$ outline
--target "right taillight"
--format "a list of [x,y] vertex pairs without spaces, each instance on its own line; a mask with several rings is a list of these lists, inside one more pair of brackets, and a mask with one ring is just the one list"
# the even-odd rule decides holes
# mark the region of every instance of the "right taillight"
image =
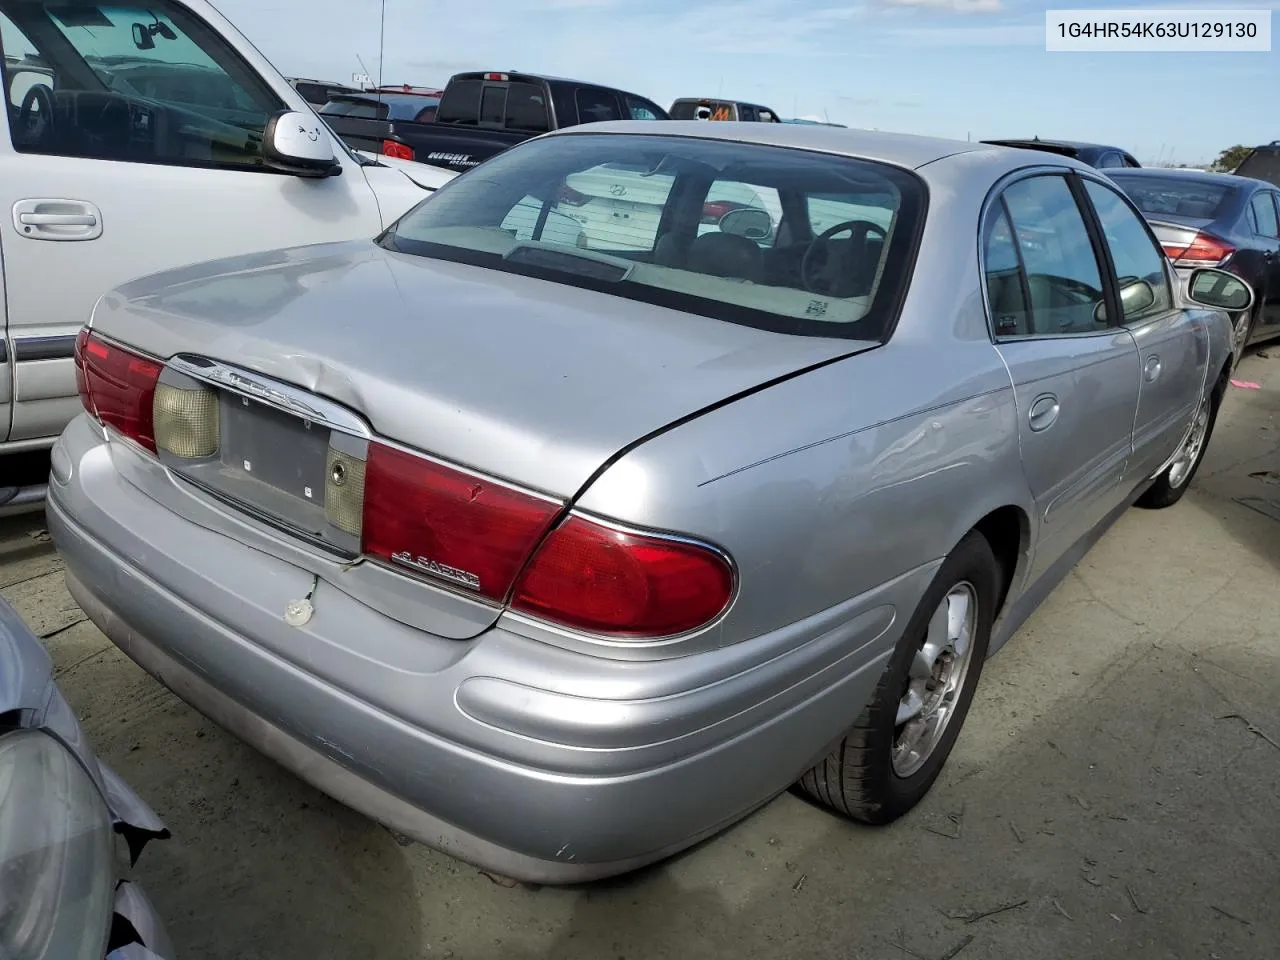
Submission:
[[494,603],[510,602],[512,610],[563,627],[621,639],[660,639],[688,633],[714,621],[730,603],[736,582],[732,564],[720,550],[684,538],[624,529],[573,514],[552,529],[565,508],[562,502],[510,486],[385,443],[371,442],[363,456],[330,448],[326,468],[325,511],[329,524],[360,539],[362,553],[424,579]]
[[382,144],[382,154],[389,157],[402,160],[414,161],[416,156],[413,148],[407,145],[391,140],[384,140]]
[[1224,241],[1210,234],[1200,232],[1195,235],[1189,244],[1166,241],[1162,245],[1167,256],[1177,265],[1189,267],[1218,266],[1235,253],[1235,248]]
[[524,572],[513,594],[512,609],[550,622],[596,634],[633,639],[663,638],[691,632],[715,620],[728,606],[734,590],[734,572],[728,559],[716,549],[686,540],[619,529],[578,516],[571,516],[546,538]]
[[77,337],[75,362],[79,392],[85,409],[98,420],[151,452],[156,453],[153,420],[153,401],[157,383],[163,368],[160,362],[133,352],[96,335],[86,328]]

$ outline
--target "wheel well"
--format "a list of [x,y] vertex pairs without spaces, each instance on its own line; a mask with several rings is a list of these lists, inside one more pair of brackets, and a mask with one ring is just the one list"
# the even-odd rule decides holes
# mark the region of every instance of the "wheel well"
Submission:
[[989,513],[975,525],[974,530],[982,534],[987,541],[1000,566],[1001,574],[1001,586],[996,611],[998,615],[1007,597],[1029,534],[1029,523],[1025,514],[1018,506],[1006,505]]

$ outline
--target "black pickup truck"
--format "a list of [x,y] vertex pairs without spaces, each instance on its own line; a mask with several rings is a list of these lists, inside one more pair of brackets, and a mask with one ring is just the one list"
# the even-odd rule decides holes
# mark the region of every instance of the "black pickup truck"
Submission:
[[443,91],[433,121],[424,123],[385,117],[359,119],[332,115],[322,110],[335,133],[352,147],[462,172],[524,140],[555,129],[590,122],[624,119],[668,120],[667,112],[648,99],[618,89],[572,80],[511,72],[470,72],[453,75]]

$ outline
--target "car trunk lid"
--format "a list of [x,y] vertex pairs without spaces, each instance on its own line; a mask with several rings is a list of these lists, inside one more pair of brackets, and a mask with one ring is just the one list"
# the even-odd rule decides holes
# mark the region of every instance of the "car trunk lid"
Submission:
[[[785,336],[540,280],[391,252],[363,241],[261,254],[178,270],[133,282],[104,297],[92,317],[94,333],[168,361],[159,383],[171,389],[163,401],[188,423],[213,423],[180,393],[194,385],[212,390],[219,434],[215,445],[196,431],[185,461],[160,443],[165,464],[239,509],[328,551],[353,557],[361,552],[367,508],[333,486],[335,464],[354,476],[381,442],[452,473],[441,482],[455,508],[509,504],[522,495],[530,542],[508,538],[507,553],[533,548],[548,503],[558,512],[617,453],[676,422],[802,370],[873,347],[865,341]],[[473,590],[470,571],[422,552],[396,558],[386,555],[448,590]],[[413,480],[399,474],[377,488],[403,498],[413,491]],[[379,519],[387,543],[401,534],[395,517]],[[409,462],[387,455],[393,473]],[[487,600],[501,601],[504,586]]]

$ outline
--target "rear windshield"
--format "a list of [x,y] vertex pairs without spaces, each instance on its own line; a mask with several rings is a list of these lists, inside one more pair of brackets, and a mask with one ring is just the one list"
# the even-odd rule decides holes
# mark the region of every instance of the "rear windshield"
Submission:
[[669,114],[671,120],[733,120],[737,117],[733,103],[721,101],[701,101],[685,100],[674,103]]
[[401,253],[466,263],[594,290],[713,318],[792,334],[882,340],[888,333],[905,284],[926,202],[923,184],[909,171],[871,161],[769,146],[670,136],[578,133],[530,141],[501,154],[447,185],[404,217],[379,242]]
[[1110,178],[1125,191],[1144,216],[1165,214],[1213,220],[1221,214],[1236,189],[1221,184],[1201,182],[1188,178],[1128,175],[1119,171],[1108,171]]
[[1274,149],[1258,149],[1253,151],[1234,172],[1240,176],[1249,177],[1280,186],[1280,150]]
[[385,118],[387,114],[387,108],[385,104],[379,105],[376,100],[359,98],[349,99],[343,98],[331,100],[322,106],[319,112],[324,115],[333,116],[341,116],[372,119]]

